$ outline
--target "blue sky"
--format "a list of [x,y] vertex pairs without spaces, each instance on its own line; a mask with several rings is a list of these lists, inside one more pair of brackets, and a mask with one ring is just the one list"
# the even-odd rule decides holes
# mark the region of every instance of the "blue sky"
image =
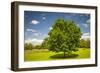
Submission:
[[44,38],[48,36],[49,35],[47,35],[51,28],[51,27],[56,19],[61,18],[63,18],[65,20],[73,20],[76,24],[79,28],[80,27],[82,33],[83,33],[81,38],[84,39],[89,38],[90,34],[90,14],[85,14],[81,13],[83,14],[77,13],[62,13],[58,12],[60,13],[56,12],[44,12],[30,11],[24,11],[24,34],[25,42],[31,42],[35,45],[36,45],[42,42]]

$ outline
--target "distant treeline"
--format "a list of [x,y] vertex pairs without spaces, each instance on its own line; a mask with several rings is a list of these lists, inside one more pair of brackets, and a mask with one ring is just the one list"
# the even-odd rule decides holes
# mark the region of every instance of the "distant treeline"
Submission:
[[79,47],[82,48],[90,48],[90,39],[85,39],[87,40],[82,39],[81,38]]
[[[27,50],[38,49],[48,49],[48,45],[46,41],[46,38],[45,40],[41,45],[37,45],[35,46],[31,43],[26,43],[24,44],[25,48],[23,49]],[[79,48],[90,48],[90,40],[88,38],[87,40],[81,39],[80,41]]]

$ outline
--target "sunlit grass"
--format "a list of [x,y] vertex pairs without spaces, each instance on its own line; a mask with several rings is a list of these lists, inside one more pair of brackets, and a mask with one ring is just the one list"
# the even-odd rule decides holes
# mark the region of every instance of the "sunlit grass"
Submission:
[[27,61],[37,61],[46,60],[50,60],[63,59],[81,59],[90,58],[90,49],[86,48],[79,48],[79,51],[75,52],[73,52],[72,56],[69,56],[65,55],[68,57],[64,58],[63,56],[63,52],[57,53],[49,51],[45,49],[46,50],[41,49],[43,50],[25,50],[24,56],[24,60]]

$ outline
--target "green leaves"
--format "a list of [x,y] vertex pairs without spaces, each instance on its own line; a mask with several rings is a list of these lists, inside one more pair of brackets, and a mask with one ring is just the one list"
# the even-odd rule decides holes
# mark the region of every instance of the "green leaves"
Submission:
[[50,51],[61,52],[65,52],[69,53],[70,52],[71,54],[71,51],[77,51],[76,47],[78,47],[81,36],[82,35],[79,27],[77,27],[75,23],[72,21],[66,21],[63,19],[57,19],[52,27],[53,29],[47,34],[49,35],[48,40],[49,47],[48,47]]
[[26,43],[24,44],[25,46],[25,50],[32,50],[34,48],[32,44],[30,43]]
[[86,47],[84,48],[90,48],[90,40],[89,39],[83,40],[85,39],[81,39],[80,42],[80,47],[82,48]]

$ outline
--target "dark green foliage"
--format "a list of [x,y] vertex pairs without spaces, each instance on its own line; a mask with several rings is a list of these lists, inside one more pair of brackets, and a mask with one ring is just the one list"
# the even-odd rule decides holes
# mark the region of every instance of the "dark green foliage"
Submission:
[[42,49],[41,45],[37,45],[33,47],[35,48],[33,49]]
[[24,46],[25,46],[25,50],[32,50],[34,48],[32,44],[30,43],[25,43]]
[[48,46],[50,47],[48,47],[50,51],[59,52],[64,52],[64,58],[65,56],[65,52],[69,54],[71,54],[72,51],[76,51],[79,49],[75,48],[79,46],[79,42],[81,37],[81,33],[80,28],[76,26],[76,24],[72,21],[65,21],[62,19],[57,19],[52,27],[53,29],[47,34],[49,35],[48,39],[48,43],[49,45]]
[[80,48],[90,48],[90,40],[88,38],[87,40],[81,39],[80,42]]
[[49,46],[48,41],[49,39],[47,38],[49,37],[45,38],[41,46],[43,49],[48,49],[48,44]]

